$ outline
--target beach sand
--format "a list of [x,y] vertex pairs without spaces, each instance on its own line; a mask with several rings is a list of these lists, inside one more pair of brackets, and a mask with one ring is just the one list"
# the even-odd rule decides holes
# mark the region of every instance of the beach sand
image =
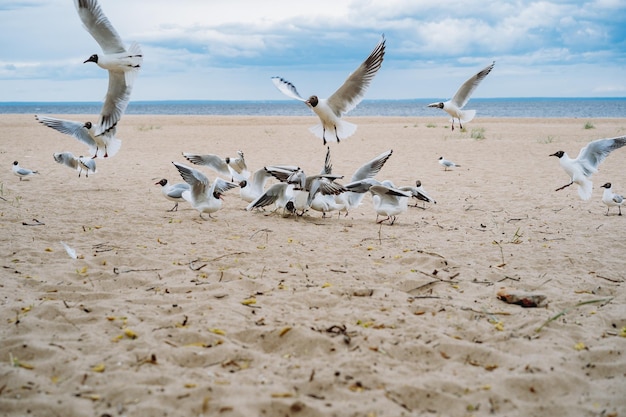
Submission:
[[[446,118],[347,118],[359,125],[355,136],[330,145],[334,173],[345,175],[345,184],[359,165],[391,148],[394,153],[376,178],[410,186],[418,178],[437,203],[410,207],[393,225],[377,224],[370,195],[345,217],[311,212],[301,217],[246,211],[237,189],[227,192],[223,208],[206,221],[185,202],[174,213],[155,181],[182,182],[171,161],[189,164],[180,152],[233,156],[241,148],[251,171],[272,164],[298,164],[308,173],[320,172],[327,149],[307,129],[317,121],[312,117],[124,116],[117,129],[123,145],[116,157],[98,161],[97,173],[85,178],[52,160],[55,151],[87,152],[86,145],[37,123],[32,115],[1,115],[0,120],[0,236],[1,248],[0,416],[458,416],[626,416],[626,216],[606,215],[600,185],[611,181],[616,192],[626,193],[626,148],[611,153],[594,176],[594,192],[590,201],[581,201],[574,186],[554,192],[570,180],[551,154],[562,149],[573,157],[589,140],[626,134],[626,119],[475,119],[462,131],[451,132]],[[499,300],[497,294],[502,287],[546,296],[540,307],[527,308]],[[10,172],[14,160],[40,174],[22,182]],[[462,166],[446,172],[436,161],[442,155]],[[78,259],[70,258],[61,241],[77,251]],[[205,167],[194,166],[214,179],[216,175]],[[84,115],[58,117],[87,121]]]

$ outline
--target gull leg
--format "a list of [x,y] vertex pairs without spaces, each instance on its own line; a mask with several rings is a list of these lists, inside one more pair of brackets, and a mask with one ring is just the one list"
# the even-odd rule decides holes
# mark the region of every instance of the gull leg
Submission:
[[572,185],[573,183],[573,181],[563,186],[556,189],[555,191],[559,191],[564,189]]
[[177,201],[173,208],[168,210],[168,212],[170,212],[177,211],[178,203]]
[[340,137],[339,139],[337,131],[337,127],[335,124],[334,127],[336,139],[339,144],[340,141]]
[[617,214],[620,216],[622,216],[621,210],[621,206],[618,206],[619,213]]

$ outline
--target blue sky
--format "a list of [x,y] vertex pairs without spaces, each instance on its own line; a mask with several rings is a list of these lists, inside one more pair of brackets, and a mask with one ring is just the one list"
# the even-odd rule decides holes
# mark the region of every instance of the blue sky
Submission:
[[[277,74],[294,83],[302,95],[329,96],[366,57],[384,33],[387,40],[386,59],[366,95],[366,99],[450,98],[465,79],[495,60],[496,67],[475,92],[474,97],[625,97],[626,89],[626,0],[569,1],[433,0],[324,0],[308,1],[286,0],[239,0],[219,1],[197,0],[100,0],[102,9],[125,41],[139,41],[145,54],[144,65],[134,87],[132,100],[286,100],[269,79]],[[101,101],[107,88],[106,72],[93,64],[82,64],[89,55],[100,51],[98,45],[83,28],[72,0],[0,0],[0,101]]]

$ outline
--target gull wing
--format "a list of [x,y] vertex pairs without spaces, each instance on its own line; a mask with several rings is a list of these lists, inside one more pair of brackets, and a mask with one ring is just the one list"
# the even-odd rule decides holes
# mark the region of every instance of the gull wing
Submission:
[[206,166],[221,175],[227,177],[231,176],[230,170],[228,169],[228,165],[223,158],[217,155],[211,154],[199,155],[197,154],[183,153],[183,155],[186,159],[194,164]]
[[626,136],[611,138],[594,140],[581,149],[576,159],[581,165],[585,174],[587,176],[597,171],[597,168],[612,151],[620,148],[626,145]]
[[108,54],[125,52],[125,48],[122,40],[100,7],[97,0],[75,0],[74,2],[80,18],[85,28],[100,46],[103,51]]
[[288,97],[304,102],[307,101],[301,97],[296,88],[292,83],[280,77],[276,76],[271,78],[274,84],[278,90]]
[[481,82],[491,71],[495,65],[495,60],[490,65],[486,67],[476,74],[474,75],[464,82],[455,94],[451,101],[454,104],[460,109],[461,109],[466,105],[474,91]]
[[353,175],[350,182],[353,182],[369,178],[372,178],[377,175],[391,155],[393,151],[390,150],[383,153],[361,166]]
[[172,162],[178,170],[180,174],[184,181],[190,185],[191,189],[191,193],[194,199],[195,199],[206,193],[206,191],[210,186],[210,181],[204,174],[199,171],[182,164]]
[[110,132],[116,125],[124,113],[129,102],[132,87],[126,84],[125,74],[120,72],[108,71],[109,75],[109,81],[107,93],[102,107],[96,135]]
[[339,117],[348,112],[358,105],[362,100],[367,89],[382,64],[385,51],[385,39],[383,34],[382,38],[370,54],[365,60],[354,72],[350,74],[341,87],[337,90],[328,98],[327,103],[333,110],[335,114]]
[[68,120],[36,115],[35,117],[38,121],[46,126],[56,130],[60,132],[71,136],[90,147],[95,149],[98,146],[89,133],[88,129],[84,125],[84,123]]

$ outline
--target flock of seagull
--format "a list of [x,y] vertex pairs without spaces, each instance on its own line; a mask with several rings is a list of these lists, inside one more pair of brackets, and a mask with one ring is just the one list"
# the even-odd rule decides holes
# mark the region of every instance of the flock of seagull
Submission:
[[[246,210],[262,209],[271,205],[285,214],[303,214],[310,209],[322,212],[323,216],[332,211],[346,214],[361,203],[365,194],[370,192],[379,223],[386,221],[393,225],[397,216],[407,210],[409,200],[414,198],[426,202],[437,203],[425,191],[418,180],[414,186],[397,186],[388,180],[379,181],[374,178],[392,154],[391,149],[365,163],[356,170],[347,184],[336,182],[344,176],[333,174],[328,145],[326,159],[320,173],[308,175],[299,167],[286,165],[266,166],[252,173],[248,171],[242,151],[235,158],[183,153],[184,157],[191,163],[208,167],[226,179],[219,177],[212,181],[200,171],[184,164],[172,162],[185,182],[170,184],[165,178],[158,182],[165,197],[175,203],[171,211],[177,210],[179,201],[187,201],[201,214],[206,213],[210,216],[222,207],[221,197],[226,191],[239,187],[241,198],[248,203]],[[89,157],[75,156],[70,152],[58,152],[53,155],[55,161],[88,176],[96,171],[96,159],[112,157],[121,149],[121,140],[116,137],[116,128],[129,102],[133,84],[143,62],[143,55],[139,44],[133,43],[127,48],[96,0],[74,0],[78,14],[85,28],[100,46],[102,53],[91,55],[84,63],[91,62],[108,71],[109,84],[97,123],[81,122],[36,115],[36,120],[46,126],[73,137],[88,147]],[[299,94],[294,84],[281,77],[271,77],[272,81],[279,91],[288,97],[305,103],[319,118],[319,123],[309,130],[326,144],[330,142],[340,142],[354,134],[357,126],[341,118],[361,103],[367,89],[382,65],[386,40],[383,36],[369,55],[331,96],[325,99],[312,94],[307,100]],[[563,150],[553,153],[572,181],[555,191],[577,184],[580,197],[584,200],[590,199],[592,192],[591,176],[598,170],[599,164],[614,150],[626,145],[626,136],[594,140],[581,149],[577,158],[572,159]],[[451,100],[429,104],[428,107],[439,108],[450,114],[452,131],[456,119],[460,129],[475,117],[476,110],[463,110],[473,92],[495,66],[495,61],[463,82]],[[611,183],[605,183],[602,201],[610,208],[616,205],[620,216],[624,198],[612,191]],[[38,173],[21,166],[16,160],[11,170],[21,179]],[[446,170],[460,166],[441,157],[438,161]],[[278,183],[265,188],[270,177],[277,179]],[[379,221],[378,216],[387,216]]]

